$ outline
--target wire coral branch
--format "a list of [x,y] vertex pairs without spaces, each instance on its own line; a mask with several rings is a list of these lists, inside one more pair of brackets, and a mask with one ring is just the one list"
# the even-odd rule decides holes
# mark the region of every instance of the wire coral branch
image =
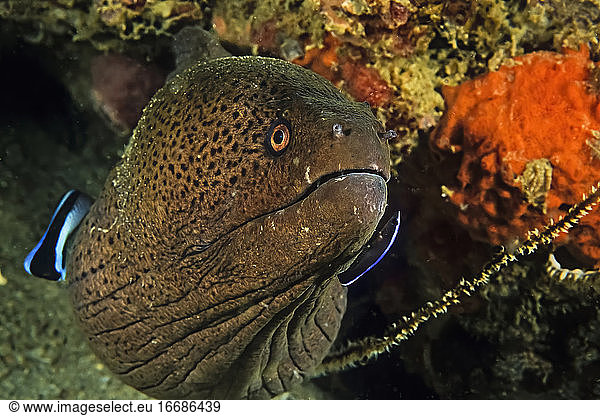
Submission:
[[549,277],[556,279],[559,281],[569,281],[576,282],[581,280],[585,282],[590,278],[598,278],[600,275],[600,270],[588,270],[563,268],[552,253],[551,253],[546,264],[546,271]]
[[371,336],[355,341],[351,341],[342,349],[327,356],[320,366],[315,369],[315,377],[363,364],[395,346],[412,335],[420,326],[431,318],[446,313],[450,306],[460,303],[460,299],[474,294],[492,278],[510,264],[534,252],[541,246],[548,245],[562,233],[567,233],[572,228],[600,202],[600,182],[591,188],[591,192],[588,196],[584,195],[579,203],[572,206],[564,217],[560,217],[555,223],[553,219],[542,231],[535,229],[528,233],[528,238],[511,253],[507,253],[504,249],[499,253],[471,280],[461,279],[457,286],[445,293],[440,299],[427,303],[409,316],[405,316],[387,328],[382,337]]

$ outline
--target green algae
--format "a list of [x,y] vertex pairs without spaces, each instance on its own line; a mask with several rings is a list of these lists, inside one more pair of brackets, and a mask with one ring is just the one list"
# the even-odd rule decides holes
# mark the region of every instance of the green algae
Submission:
[[222,39],[236,45],[248,47],[257,52],[261,43],[270,53],[281,54],[281,47],[285,41],[292,39],[302,43],[307,39],[312,46],[322,46],[326,32],[322,17],[319,13],[319,4],[312,0],[266,0],[264,1],[247,1],[239,2],[231,1],[215,2],[213,6],[212,17],[217,32]]
[[34,43],[54,44],[61,41],[54,38],[67,38],[66,41],[86,41],[91,43],[99,50],[122,50],[125,46],[124,41],[134,41],[150,36],[168,36],[186,23],[201,23],[205,17],[204,11],[206,1],[153,0],[141,1],[100,0],[96,1],[76,0],[61,0],[57,1],[43,0],[31,2],[19,0],[9,0],[0,4],[0,18],[22,23],[27,37]]

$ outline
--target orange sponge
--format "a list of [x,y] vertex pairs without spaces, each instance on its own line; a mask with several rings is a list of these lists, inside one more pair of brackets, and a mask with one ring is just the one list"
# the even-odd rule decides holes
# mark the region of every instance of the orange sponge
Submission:
[[[473,237],[495,244],[505,244],[515,238],[521,238],[528,230],[562,214],[600,179],[600,134],[599,65],[590,61],[588,48],[582,46],[579,51],[564,50],[562,54],[550,52],[535,52],[517,58],[509,65],[504,65],[497,71],[443,90],[447,109],[439,124],[432,134],[430,143],[433,149],[460,154],[462,158],[457,175],[458,185],[447,189],[450,200],[460,208],[458,218],[469,230]],[[568,243],[575,253],[600,265],[600,215],[592,214],[584,219],[583,224],[568,235]]]

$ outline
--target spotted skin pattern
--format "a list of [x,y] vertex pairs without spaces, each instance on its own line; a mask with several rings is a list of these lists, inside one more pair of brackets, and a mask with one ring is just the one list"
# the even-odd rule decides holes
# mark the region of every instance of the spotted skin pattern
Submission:
[[[365,105],[349,101],[327,81],[312,72],[280,60],[255,57],[225,57],[195,65],[172,78],[149,103],[120,162],[111,172],[101,193],[75,234],[67,257],[67,280],[76,314],[93,350],[121,380],[152,396],[167,398],[270,398],[301,382],[325,358],[338,332],[346,303],[346,291],[335,276],[349,265],[373,233],[386,207],[389,152],[380,124]],[[268,134],[280,121],[291,127],[289,144],[279,155],[269,151]],[[343,125],[343,134],[333,134],[335,124]]]

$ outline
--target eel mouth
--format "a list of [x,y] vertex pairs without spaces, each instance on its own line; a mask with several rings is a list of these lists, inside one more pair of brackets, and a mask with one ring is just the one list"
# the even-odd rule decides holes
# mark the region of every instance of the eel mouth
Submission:
[[375,176],[380,177],[384,184],[389,180],[389,176],[382,170],[370,168],[359,168],[355,169],[348,169],[332,172],[321,176],[313,182],[296,198],[289,203],[254,217],[250,218],[234,227],[207,244],[200,247],[196,247],[187,254],[199,254],[207,249],[222,238],[251,223],[262,219],[281,211],[284,211],[300,203],[308,198],[324,185],[333,181],[337,181],[355,174]]
[[321,176],[311,183],[299,196],[289,203],[255,217],[249,219],[235,228],[238,228],[243,226],[248,223],[287,209],[299,203],[307,198],[323,185],[331,181],[338,180],[354,174],[365,174],[381,177],[386,184],[389,178],[383,170],[368,168],[358,168],[356,169],[348,169],[332,172]]
[[360,169],[348,169],[332,172],[321,176],[311,183],[295,200],[284,206],[263,215],[267,215],[289,207],[297,203],[306,198],[315,191],[322,185],[329,181],[345,177],[351,174],[369,174],[379,176],[387,183],[390,179],[388,175],[382,170],[370,168],[364,168]]

